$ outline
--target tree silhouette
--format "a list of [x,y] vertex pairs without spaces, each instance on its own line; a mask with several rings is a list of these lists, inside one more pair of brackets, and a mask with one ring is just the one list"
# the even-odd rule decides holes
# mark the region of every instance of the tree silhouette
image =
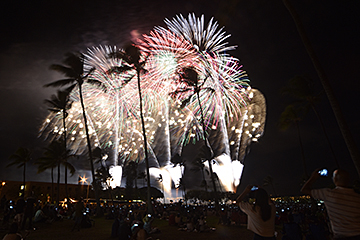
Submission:
[[200,109],[201,124],[204,138],[205,147],[203,150],[209,165],[210,174],[215,195],[217,195],[217,189],[213,171],[212,169],[212,165],[211,161],[214,156],[214,154],[210,144],[207,137],[205,125],[204,115],[200,98],[200,92],[204,90],[214,92],[214,89],[208,87],[203,89],[203,86],[207,80],[205,79],[202,84],[199,83],[198,74],[193,67],[182,68],[182,70],[180,73],[180,81],[186,84],[186,88],[176,90],[169,95],[174,95],[174,96],[183,92],[192,91],[193,93],[187,98],[183,100],[181,107],[185,107],[190,101],[194,96],[196,96]]
[[130,163],[125,166],[124,171],[124,175],[126,178],[126,191],[128,199],[131,199],[133,196],[134,181],[136,181],[137,173],[137,165],[135,162],[131,161]]
[[208,160],[205,158],[197,157],[194,162],[194,166],[191,170],[196,172],[200,171],[202,176],[202,180],[200,186],[205,188],[206,193],[208,191],[208,187],[207,182],[205,176],[205,171],[209,176],[209,173],[205,168],[204,162]]
[[297,108],[293,105],[289,104],[281,114],[279,121],[279,126],[281,130],[287,130],[293,123],[295,126],[297,131],[301,152],[302,160],[304,171],[305,176],[308,177],[306,162],[304,151],[299,125],[299,122],[303,119],[298,115],[303,115],[302,110],[304,109],[300,108]]
[[333,149],[330,142],[329,138],[322,120],[316,108],[316,104],[320,101],[320,97],[321,93],[315,94],[312,85],[312,80],[304,76],[296,76],[288,81],[287,85],[281,89],[282,94],[287,95],[295,99],[292,103],[296,107],[303,109],[304,116],[311,109],[313,110],[320,124],[334,159],[337,168],[339,168],[339,165]]
[[39,165],[38,171],[42,172],[41,171],[46,169],[47,168],[45,167],[53,169],[56,165],[57,167],[57,204],[59,204],[60,192],[60,181],[61,165],[65,166],[70,172],[72,176],[75,172],[75,169],[73,165],[68,162],[67,159],[71,157],[72,157],[76,156],[72,154],[71,155],[70,150],[64,148],[64,146],[63,141],[59,140],[55,140],[50,143],[48,147],[44,148],[44,152],[43,157],[42,157],[37,160],[37,164]]
[[54,201],[53,196],[54,198],[54,167],[55,169],[58,165],[56,161],[55,160],[54,162],[52,158],[51,161],[47,159],[38,159],[35,163],[37,166],[38,164],[38,169],[37,173],[39,174],[47,170],[47,169],[51,169],[51,198],[50,202],[52,202]]
[[6,166],[9,167],[15,165],[17,165],[17,168],[23,168],[23,187],[24,185],[23,192],[23,197],[25,194],[25,188],[26,178],[25,180],[26,174],[26,163],[28,163],[31,159],[32,152],[31,154],[31,152],[28,148],[20,147],[8,158],[13,161],[12,162]]
[[[68,114],[67,112],[70,108],[71,110],[72,102],[69,98],[69,93],[68,91],[64,91],[58,90],[56,95],[52,95],[50,100],[45,100],[45,104],[49,106],[49,111],[56,113],[60,112],[62,114],[63,130],[63,138],[64,148],[67,149],[67,133],[66,122],[66,118]],[[68,187],[67,182],[68,178],[67,174],[68,170],[67,171],[67,166],[65,163],[65,195],[67,199],[69,199],[68,192]],[[67,161],[66,158],[65,161]]]
[[317,56],[305,31],[305,29],[299,16],[289,0],[282,0],[286,8],[287,8],[293,19],[297,28],[299,34],[310,58],[318,75],[333,111],[344,139],[349,151],[351,157],[357,170],[359,177],[360,175],[360,153],[355,142],[353,138],[350,130],[347,124],[343,115],[339,104],[325,72],[321,65],[319,60]]
[[63,61],[64,65],[54,64],[50,66],[50,69],[57,71],[65,75],[68,78],[63,79],[44,85],[44,87],[61,87],[71,85],[67,89],[69,92],[76,87],[78,88],[83,115],[85,129],[88,149],[89,158],[92,176],[92,180],[94,184],[94,189],[98,212],[100,212],[100,202],[98,189],[95,183],[95,173],[93,159],[92,154],[92,150],[89,133],[88,127],[88,123],[86,115],[86,111],[83,98],[82,87],[83,83],[87,82],[91,84],[103,85],[98,81],[90,78],[90,74],[95,70],[93,69],[85,73],[84,70],[84,60],[82,54],[72,53],[67,53],[66,57]]
[[[141,120],[143,137],[144,141],[144,150],[145,156],[146,172],[147,176],[150,176],[149,167],[149,161],[148,152],[147,141],[143,111],[143,103],[141,87],[141,78],[140,76],[142,72],[145,72],[144,66],[146,61],[146,59],[142,61],[141,58],[139,49],[133,45],[128,45],[124,51],[119,51],[111,55],[110,57],[114,57],[120,59],[122,59],[125,65],[117,67],[114,67],[111,71],[120,73],[125,72],[131,70],[135,70],[136,72],[138,89],[140,105],[140,116]],[[150,177],[147,177],[147,209],[150,214],[153,210],[151,204],[151,192]],[[125,80],[125,83],[130,82],[134,75]]]

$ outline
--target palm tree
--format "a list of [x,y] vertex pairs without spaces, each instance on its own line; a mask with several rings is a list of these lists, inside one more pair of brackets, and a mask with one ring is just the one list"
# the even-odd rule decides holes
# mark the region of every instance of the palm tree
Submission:
[[140,171],[139,173],[138,171],[137,178],[138,179],[142,179],[143,181],[143,186],[145,186],[145,181],[148,181],[146,180],[147,176],[146,173],[142,171]]
[[100,202],[98,189],[95,183],[95,173],[93,159],[92,154],[92,150],[89,133],[85,107],[82,92],[82,86],[85,81],[91,84],[102,85],[99,81],[89,78],[94,69],[92,69],[86,73],[84,71],[84,60],[82,54],[71,53],[67,53],[66,57],[63,61],[65,65],[54,64],[50,66],[50,69],[57,71],[65,75],[68,78],[63,79],[44,85],[44,87],[61,87],[65,86],[70,85],[67,89],[69,92],[77,86],[78,88],[83,115],[85,129],[88,149],[89,158],[92,176],[93,185],[97,204],[97,210],[100,210]]
[[297,108],[293,105],[288,105],[285,109],[281,114],[279,121],[279,126],[281,130],[286,130],[293,124],[295,124],[297,130],[299,142],[301,150],[301,153],[304,171],[305,176],[308,177],[306,163],[304,151],[304,148],[302,142],[299,125],[299,121],[303,120],[299,116],[301,113],[303,109],[299,108]]
[[133,193],[134,181],[136,181],[137,171],[137,164],[134,162],[133,161],[129,162],[124,169],[124,175],[126,178],[126,191],[128,199],[130,199],[133,197]]
[[187,88],[174,91],[171,95],[176,95],[182,92],[193,91],[193,93],[186,99],[182,103],[182,107],[185,107],[187,103],[189,103],[192,97],[195,95],[199,104],[201,117],[201,122],[203,134],[205,141],[205,147],[204,151],[208,161],[211,178],[214,191],[217,196],[217,190],[214,175],[212,168],[211,161],[214,156],[214,154],[210,144],[206,135],[205,120],[200,98],[200,91],[204,90],[208,90],[214,93],[214,89],[210,88],[201,88],[205,84],[206,78],[201,85],[199,82],[198,75],[194,68],[190,67],[186,68],[182,69],[182,73],[180,75],[181,80],[187,85]]
[[[45,100],[45,104],[46,104],[50,107],[48,110],[55,113],[61,112],[62,114],[63,128],[63,137],[64,149],[67,149],[67,143],[66,145],[67,137],[66,118],[68,114],[67,112],[70,108],[71,110],[72,102],[69,98],[69,92],[67,91],[62,91],[58,90],[56,95],[52,95],[50,100]],[[65,194],[67,199],[69,198],[68,194],[67,179],[68,181],[67,171],[67,165],[65,165]],[[66,158],[65,161],[67,161]]]
[[197,157],[194,162],[194,166],[196,166],[190,170],[192,170],[197,172],[200,171],[202,176],[202,180],[200,186],[204,188],[206,192],[208,191],[207,187],[207,183],[205,177],[205,171],[206,171],[208,175],[209,173],[205,168],[204,162],[208,160],[203,158]]
[[23,187],[24,185],[23,192],[23,197],[25,194],[25,186],[26,180],[25,182],[26,172],[26,163],[28,163],[31,159],[31,152],[28,148],[20,147],[15,151],[15,153],[10,156],[9,159],[13,161],[9,164],[6,166],[9,167],[15,165],[17,165],[17,168],[22,168],[23,166]]
[[326,131],[322,120],[315,106],[320,100],[321,93],[315,95],[312,86],[312,81],[308,78],[304,76],[297,76],[291,79],[290,79],[288,83],[285,87],[281,89],[282,94],[288,95],[296,99],[293,104],[303,109],[304,109],[304,114],[308,113],[310,107],[314,112],[322,128],[324,134],[329,146],[335,162],[338,169],[339,165],[333,149]]
[[56,161],[52,161],[45,159],[38,159],[35,164],[39,165],[38,166],[38,170],[37,172],[38,174],[43,172],[50,168],[51,170],[51,202],[53,201],[54,191],[54,168],[58,167],[57,166],[57,162]]
[[99,188],[105,186],[109,193],[110,198],[112,202],[112,205],[114,205],[112,191],[112,187],[110,186],[110,182],[114,179],[110,173],[109,168],[105,161],[108,159],[108,155],[102,151],[102,149],[98,147],[96,147],[93,152],[93,155],[96,160],[95,163],[101,165],[97,169],[95,173],[96,178],[97,180],[96,182]]
[[97,184],[100,186],[105,186],[108,192],[113,205],[114,205],[112,191],[112,189],[109,183],[113,180],[112,176],[109,171],[109,167],[103,164],[101,164],[99,168],[96,171],[95,176],[96,174]]
[[44,149],[44,156],[38,159],[38,163],[40,167],[38,170],[39,171],[45,170],[47,168],[51,168],[51,169],[55,168],[56,165],[57,167],[57,202],[59,205],[60,189],[60,172],[61,165],[65,166],[69,170],[72,175],[75,173],[75,169],[73,165],[68,162],[67,159],[74,156],[74,155],[70,154],[70,150],[64,148],[64,145],[62,140],[55,140],[49,144],[49,146]]
[[357,170],[359,177],[360,175],[360,153],[355,142],[353,138],[350,130],[345,120],[336,97],[325,72],[320,63],[312,46],[303,26],[300,18],[295,10],[291,4],[289,0],[282,0],[285,6],[290,13],[296,25],[299,34],[305,47],[317,73],[322,84],[329,101],[332,108],[342,134],[349,151],[351,157]]
[[[140,52],[138,48],[132,45],[130,45],[125,48],[125,51],[119,51],[111,55],[110,57],[115,57],[124,61],[126,65],[120,67],[116,67],[111,70],[113,71],[124,72],[132,69],[136,71],[139,97],[140,105],[140,115],[142,127],[142,131],[144,140],[144,147],[145,159],[147,179],[147,205],[148,203],[147,209],[150,214],[153,210],[151,204],[151,193],[149,165],[148,151],[146,134],[144,118],[143,113],[143,102],[141,89],[140,78],[141,73],[145,71],[144,67],[146,60],[141,61],[140,56]],[[125,80],[125,83],[130,81],[133,77],[132,75],[129,79]]]

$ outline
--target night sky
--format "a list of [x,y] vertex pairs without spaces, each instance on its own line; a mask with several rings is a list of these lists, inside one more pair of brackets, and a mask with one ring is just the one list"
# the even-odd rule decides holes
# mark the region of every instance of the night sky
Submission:
[[[278,118],[290,99],[281,95],[280,90],[290,79],[298,75],[304,75],[313,78],[317,92],[322,91],[320,81],[302,43],[290,14],[280,0],[239,0],[219,1],[211,0],[153,1],[149,0],[131,1],[84,1],[65,0],[59,1],[1,1],[0,6],[0,109],[1,113],[0,124],[1,147],[0,152],[0,180],[21,180],[15,167],[9,168],[4,167],[9,163],[8,157],[20,146],[28,147],[34,149],[35,155],[39,155],[45,144],[37,137],[39,128],[47,113],[47,108],[43,101],[55,93],[56,89],[44,89],[42,85],[63,78],[57,73],[48,69],[51,64],[61,63],[65,53],[72,51],[80,51],[85,52],[88,47],[103,45],[114,45],[121,47],[131,39],[130,31],[136,30],[140,33],[148,33],[156,25],[165,26],[163,18],[172,18],[179,14],[187,15],[193,12],[198,16],[204,13],[206,22],[213,16],[229,35],[229,45],[238,45],[237,49],[229,53],[238,58],[249,76],[251,86],[258,89],[265,95],[267,103],[267,119],[264,136],[257,143],[252,145],[250,154],[246,157],[241,189],[249,183],[262,185],[264,177],[271,175],[277,194],[298,194],[303,173],[300,148],[295,126],[284,132],[278,129]],[[360,59],[359,42],[360,4],[359,0],[333,1],[307,0],[299,1],[291,0],[301,18],[314,49],[329,79],[358,147],[360,127],[359,122],[359,71]],[[310,112],[300,125],[309,175],[315,168],[326,167],[331,170],[336,167],[321,128],[313,112]],[[358,177],[325,94],[317,108],[326,128],[340,166],[350,171],[354,179]],[[37,175],[35,166],[31,166],[29,170],[27,180],[39,181],[51,179],[46,173]],[[320,185],[326,186],[331,183],[330,179],[323,179]]]

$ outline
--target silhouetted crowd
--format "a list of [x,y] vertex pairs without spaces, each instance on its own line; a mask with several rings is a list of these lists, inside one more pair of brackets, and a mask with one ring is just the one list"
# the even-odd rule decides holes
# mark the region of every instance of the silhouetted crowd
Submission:
[[[169,204],[164,204],[157,202],[152,204],[152,213],[149,214],[145,204],[138,203],[118,205],[113,205],[109,202],[100,208],[106,219],[113,220],[112,224],[111,237],[122,240],[125,239],[151,239],[151,236],[160,232],[160,230],[152,225],[153,221],[157,218],[167,221],[169,226],[173,226],[175,230],[191,232],[207,232],[216,230],[214,227],[207,224],[207,218],[211,216],[216,216],[219,220],[218,224],[230,226],[246,226],[248,220],[248,216],[240,208],[238,204],[221,204],[217,207],[213,204],[203,204],[195,201],[188,203],[182,201]],[[87,228],[92,226],[93,222],[90,217],[97,213],[96,205],[83,202],[82,198],[75,204],[68,203],[66,207],[47,204],[41,204],[33,195],[25,199],[20,197],[16,202],[6,199],[6,195],[1,199],[0,208],[2,219],[1,229],[9,229],[13,232],[16,225],[17,230],[29,230],[36,229],[36,224],[41,223],[51,223],[57,221],[61,221],[66,218],[74,220],[74,226],[72,230],[80,230],[80,228]],[[281,235],[283,240],[297,240],[330,239],[331,233],[331,229],[328,216],[323,201],[316,201],[314,198],[290,199],[279,198],[272,201],[276,208],[275,222],[277,235]]]

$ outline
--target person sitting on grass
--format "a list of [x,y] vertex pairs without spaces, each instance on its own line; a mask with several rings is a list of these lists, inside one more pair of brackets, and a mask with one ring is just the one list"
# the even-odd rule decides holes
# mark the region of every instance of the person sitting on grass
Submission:
[[36,223],[46,222],[46,221],[48,218],[45,214],[40,206],[39,206],[36,212],[35,213],[34,219],[33,222]]

